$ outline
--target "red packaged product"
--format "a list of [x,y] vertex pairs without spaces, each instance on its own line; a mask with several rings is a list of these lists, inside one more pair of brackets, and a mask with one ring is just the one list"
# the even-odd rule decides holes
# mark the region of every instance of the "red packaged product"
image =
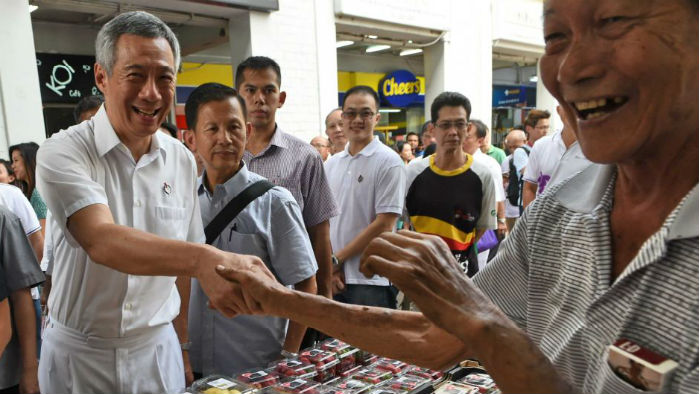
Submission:
[[316,382],[307,380],[306,379],[296,378],[297,379],[288,380],[284,382],[276,384],[272,387],[277,390],[281,392],[293,394],[320,394],[319,388],[320,384]]
[[430,379],[423,378],[412,375],[404,375],[396,377],[389,380],[381,386],[402,391],[410,391],[414,390],[427,383],[431,383]]
[[250,370],[252,371],[245,372],[237,376],[238,380],[251,386],[258,388],[262,388],[266,387],[271,386],[279,382],[279,376],[274,371],[268,370]]
[[337,376],[338,376],[343,378],[348,377],[360,371],[363,367],[364,366],[358,365],[350,369],[343,371],[341,371],[339,367],[336,371]]
[[317,375],[316,366],[312,364],[306,363],[296,359],[288,358],[279,361],[273,364],[274,369],[283,376],[293,377],[292,376],[306,379],[310,379]]
[[496,391],[497,389],[496,385],[492,378],[488,374],[480,373],[474,373],[468,375],[459,382],[465,383],[478,388],[480,393],[484,394],[488,394]]
[[352,378],[365,381],[369,383],[376,384],[381,383],[382,381],[390,379],[394,375],[389,371],[374,368],[371,366],[362,369],[352,376]]
[[328,364],[332,364],[334,365],[338,363],[338,358],[336,354],[332,352],[327,351],[320,349],[313,348],[304,351],[299,354],[299,360],[303,362],[310,363],[316,365],[317,367],[321,367]]
[[342,390],[351,390],[357,392],[361,392],[373,386],[369,383],[361,380],[355,379],[351,377],[334,384],[335,387]]
[[401,371],[409,365],[404,362],[387,358],[380,358],[373,366],[380,369],[392,372],[393,374],[397,374],[401,372]]
[[406,374],[412,375],[424,378],[435,380],[439,379],[443,377],[443,373],[441,371],[437,371],[416,366],[410,366],[404,370],[405,375]]

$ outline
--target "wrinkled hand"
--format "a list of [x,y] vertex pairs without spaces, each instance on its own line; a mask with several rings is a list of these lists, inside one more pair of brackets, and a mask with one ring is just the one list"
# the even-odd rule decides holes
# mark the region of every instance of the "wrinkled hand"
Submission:
[[383,233],[369,244],[361,257],[360,270],[366,276],[377,274],[388,278],[408,296],[420,309],[425,316],[438,326],[458,337],[468,339],[478,331],[479,319],[506,318],[502,313],[471,281],[460,268],[453,255],[442,239],[436,236],[420,234],[404,230],[397,233]]
[[194,380],[194,377],[189,357],[189,351],[184,351],[183,349],[182,353],[183,359],[183,364],[185,376],[186,386],[187,387],[191,386]]
[[275,306],[279,306],[276,296],[288,293],[290,290],[278,282],[261,260],[254,256],[241,256],[255,258],[252,262],[241,270],[229,265],[220,265],[216,267],[216,273],[235,289],[235,293],[239,295],[244,302],[246,307],[245,312],[238,312],[244,314],[272,314]]
[[201,286],[209,300],[210,307],[218,310],[225,316],[230,318],[240,314],[250,314],[254,313],[255,303],[250,303],[242,291],[239,284],[229,281],[224,278],[217,273],[217,266],[221,266],[231,271],[244,273],[253,272],[268,276],[274,279],[274,277],[267,269],[262,261],[258,257],[249,255],[242,255],[225,252],[219,252],[220,259],[216,261],[209,261],[202,265],[197,276]]

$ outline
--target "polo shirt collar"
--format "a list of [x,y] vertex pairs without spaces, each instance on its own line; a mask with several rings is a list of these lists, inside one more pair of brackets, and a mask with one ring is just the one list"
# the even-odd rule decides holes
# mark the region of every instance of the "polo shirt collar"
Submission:
[[[107,115],[104,102],[93,118],[95,143],[98,155],[101,157],[103,156],[122,143],[112,126],[110,121]],[[149,155],[158,150],[159,149],[165,160],[165,150],[159,138],[162,138],[157,130],[152,136],[150,149],[148,153]]]
[[[357,155],[362,155],[368,157],[372,156],[379,148],[381,143],[378,137],[374,136],[371,142],[362,149]],[[350,147],[350,143],[348,142],[343,152],[346,155],[350,155],[349,151]]]
[[[217,185],[215,189],[223,188],[226,196],[233,198],[245,189],[248,185],[250,181],[249,170],[248,172],[247,167],[242,160],[239,169],[236,173],[223,184]],[[211,195],[205,186],[204,181],[206,178],[206,169],[202,175],[198,180],[198,194],[206,193]]]
[[[616,170],[614,165],[593,164],[572,178],[555,192],[554,198],[565,207],[576,212],[590,213],[600,204]],[[664,224],[669,230],[667,237],[670,240],[699,237],[698,201],[698,184],[686,194],[684,198],[668,217]]]

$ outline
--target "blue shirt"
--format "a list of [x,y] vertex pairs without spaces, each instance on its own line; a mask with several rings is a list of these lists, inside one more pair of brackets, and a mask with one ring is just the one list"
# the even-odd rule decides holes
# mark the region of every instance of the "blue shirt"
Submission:
[[[291,286],[313,276],[318,269],[299,206],[290,192],[278,185],[246,206],[212,244],[219,249],[236,253],[256,255],[261,258],[279,281],[284,285]],[[285,339],[288,320],[269,316],[240,316],[230,319],[207,307],[207,298],[197,280],[193,278],[189,311],[189,335],[192,342],[190,357],[193,370],[207,375],[214,374],[232,375],[250,368],[264,366],[278,357]],[[212,193],[205,187],[200,177],[198,192],[203,223],[205,227],[227,203],[251,184],[265,178],[252,172],[242,163],[238,172],[223,184],[217,185]]]

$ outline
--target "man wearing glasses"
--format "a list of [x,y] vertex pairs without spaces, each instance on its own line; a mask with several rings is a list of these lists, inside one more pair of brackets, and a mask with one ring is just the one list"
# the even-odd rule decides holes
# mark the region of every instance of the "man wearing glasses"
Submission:
[[407,167],[406,208],[413,229],[418,232],[440,236],[447,244],[464,271],[470,277],[478,272],[478,261],[474,245],[487,229],[496,229],[496,198],[494,181],[487,166],[462,150],[469,126],[469,118],[471,107],[469,100],[458,92],[443,92],[435,98],[431,106],[431,117],[434,121],[428,126],[437,144],[435,154],[412,163]]
[[381,116],[378,112],[379,100],[376,92],[368,86],[356,86],[347,91],[342,106],[343,131],[349,142],[344,150],[332,156],[325,165],[326,172],[341,213],[330,220],[334,268],[333,288],[336,300],[347,303],[392,308],[396,307],[395,294],[386,278],[375,275],[369,279],[359,272],[360,255],[371,240],[383,232],[393,230],[403,207],[405,176],[401,159],[394,151],[381,143],[372,133]]
[[524,122],[525,126],[525,130],[528,136],[528,145],[533,146],[536,141],[548,134],[550,127],[549,119],[550,117],[550,111],[533,109],[528,114]]

